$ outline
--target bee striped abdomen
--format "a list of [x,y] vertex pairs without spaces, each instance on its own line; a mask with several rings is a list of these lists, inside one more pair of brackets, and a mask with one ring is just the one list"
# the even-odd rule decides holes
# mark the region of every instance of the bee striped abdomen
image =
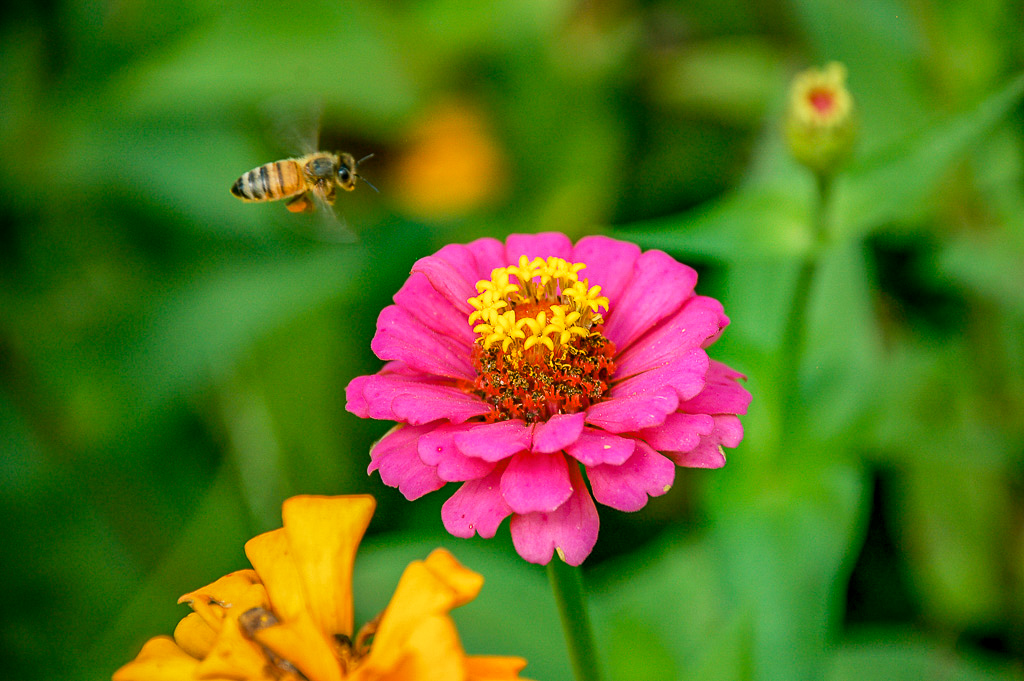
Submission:
[[306,191],[307,185],[303,175],[301,166],[295,160],[287,159],[266,164],[249,171],[238,178],[231,188],[231,193],[244,201],[272,201],[291,197]]

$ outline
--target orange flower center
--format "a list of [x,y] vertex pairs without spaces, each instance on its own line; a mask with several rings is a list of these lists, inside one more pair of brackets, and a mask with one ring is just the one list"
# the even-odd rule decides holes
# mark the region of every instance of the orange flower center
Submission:
[[490,280],[481,280],[476,285],[478,296],[468,300],[475,310],[468,318],[478,336],[472,356],[477,375],[471,389],[493,407],[484,418],[489,422],[518,418],[530,423],[547,420],[551,415],[579,412],[601,399],[614,372],[614,345],[602,334],[603,319],[598,310],[608,308],[608,299],[600,295],[600,287],[578,279],[577,275],[586,265],[582,263],[571,264],[559,258],[529,260],[522,255],[518,265],[494,269]]

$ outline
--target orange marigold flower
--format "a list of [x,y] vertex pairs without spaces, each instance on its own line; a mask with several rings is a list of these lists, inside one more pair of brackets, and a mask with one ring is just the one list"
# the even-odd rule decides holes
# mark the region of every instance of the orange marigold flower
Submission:
[[370,496],[297,496],[283,504],[283,528],[257,536],[244,545],[253,569],[234,572],[180,598],[194,610],[177,625],[173,637],[158,636],[145,643],[137,658],[114,673],[112,681],[182,681],[188,679],[248,681],[414,681],[430,680],[501,681],[517,679],[526,662],[520,658],[466,656],[449,611],[474,599],[484,582],[480,575],[462,566],[449,552],[439,548],[422,561],[414,561],[406,569],[387,608],[358,631],[354,631],[351,577],[356,550],[376,506]]

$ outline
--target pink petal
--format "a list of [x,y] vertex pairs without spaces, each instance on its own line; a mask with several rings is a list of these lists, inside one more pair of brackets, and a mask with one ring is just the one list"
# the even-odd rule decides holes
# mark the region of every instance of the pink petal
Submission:
[[623,463],[633,454],[635,446],[635,440],[623,437],[601,430],[585,428],[576,442],[566,448],[567,453],[581,463],[588,467],[605,463],[616,465]]
[[588,266],[578,274],[579,278],[588,280],[589,286],[601,285],[601,294],[609,298],[611,309],[614,309],[626,286],[632,277],[634,264],[642,251],[634,244],[620,241],[603,236],[586,236],[575,245],[572,262],[584,262]]
[[599,519],[595,505],[577,467],[570,466],[570,478],[573,489],[573,495],[554,512],[539,512],[522,515],[514,515],[510,523],[511,534],[516,551],[527,561],[541,565],[549,563],[556,549],[567,564],[575,566],[580,565],[590,553],[596,543],[599,529]]
[[399,360],[412,369],[425,373],[460,379],[472,380],[476,374],[470,359],[470,349],[466,344],[431,330],[418,321],[406,310],[394,304],[385,308],[378,317],[376,333],[370,347],[383,360]]
[[709,468],[719,468],[725,465],[726,459],[722,447],[735,448],[743,438],[743,429],[738,417],[731,415],[713,416],[714,426],[711,433],[701,438],[700,444],[692,450],[687,452],[665,452],[666,456],[672,458],[678,465],[686,467]]
[[569,477],[568,465],[563,454],[545,454],[526,451],[522,451],[512,457],[501,479],[501,494],[515,513],[522,514],[540,511],[554,511],[569,498],[573,490]]
[[710,369],[709,375],[722,382],[746,380],[747,376],[733,369],[723,363],[716,360],[712,360],[712,365]]
[[501,521],[513,512],[500,493],[500,480],[505,468],[505,464],[499,464],[487,477],[464,483],[442,506],[441,515],[444,526],[449,533],[456,537],[469,538],[477,533],[484,538],[490,538],[494,536]]
[[[724,314],[724,307],[720,316],[719,328],[718,331],[705,339],[701,346],[706,349],[715,343],[721,336],[725,328],[729,326],[730,322],[730,318]],[[708,299],[712,300],[720,306],[720,302],[714,299]],[[704,296],[697,296],[698,299],[704,299]]]
[[431,383],[425,377],[415,378],[394,374],[377,374],[355,378],[346,388],[347,410],[361,417],[404,422],[414,425],[421,425],[440,419],[460,423],[472,417],[483,415],[490,411],[490,407],[476,396],[470,395],[457,388]]
[[445,481],[462,481],[479,479],[489,474],[496,464],[473,457],[467,457],[458,450],[454,442],[454,435],[474,427],[470,422],[457,425],[442,424],[419,439],[418,450],[420,458],[425,464],[436,467],[437,475]]
[[713,446],[709,444],[699,446],[692,450],[684,452],[675,452],[667,451],[663,453],[681,467],[715,469],[724,467],[726,460],[724,452],[720,446]]
[[531,260],[535,257],[546,259],[550,257],[556,257],[568,260],[573,256],[572,243],[565,234],[554,232],[535,234],[510,234],[506,240],[506,253],[508,264],[518,264],[519,256],[524,255]]
[[659,321],[675,313],[692,294],[698,276],[693,269],[676,261],[661,251],[652,250],[641,254],[634,264],[633,276],[613,309],[609,310],[605,327],[605,334],[616,346],[620,353],[625,351],[628,346]]
[[464,280],[475,286],[476,281],[480,279],[482,274],[476,258],[474,247],[466,244],[447,244],[433,255],[450,264]]
[[425,464],[421,461],[417,451],[417,441],[435,428],[435,423],[422,426],[396,426],[370,449],[371,462],[368,468],[368,474],[379,469],[382,480],[386,485],[397,488],[410,501],[445,486],[446,482],[437,476],[433,467]]
[[724,315],[721,304],[717,300],[702,296],[695,296],[686,302],[676,314],[658,324],[629,348],[616,356],[616,377],[627,377],[672,361],[684,353],[694,349],[707,347],[709,339],[716,338],[728,323],[728,318]]
[[387,361],[378,373],[379,375],[390,375],[402,377],[419,379],[429,383],[435,383],[439,385],[447,385],[445,381],[435,376],[428,376],[418,371],[412,369],[400,361]]
[[667,415],[676,411],[679,402],[676,392],[672,387],[664,387],[654,391],[622,397],[615,397],[591,406],[587,410],[586,422],[614,433],[631,432],[659,425],[664,422]]
[[622,381],[616,380],[608,394],[615,397],[653,392],[666,387],[674,389],[680,400],[691,399],[705,388],[709,361],[706,352],[700,348],[695,348],[679,356],[670,363],[644,372]]
[[530,444],[531,430],[522,420],[509,420],[486,424],[479,424],[464,432],[458,433],[454,436],[455,445],[464,455],[478,458],[492,462],[499,461],[528,448]]
[[732,415],[714,416],[715,426],[711,434],[707,438],[712,440],[717,439],[720,444],[725,447],[734,448],[738,446],[742,440],[744,432],[740,419]]
[[461,342],[467,348],[467,354],[475,336],[465,314],[455,308],[439,293],[433,288],[426,276],[414,271],[394,297],[395,303],[410,314],[425,327]]
[[534,428],[533,441],[531,449],[536,452],[549,453],[559,451],[575,442],[579,437],[583,429],[585,418],[585,413],[581,412],[573,414],[555,414],[545,422],[536,424]]
[[359,376],[352,380],[346,387],[346,410],[362,418],[371,418],[370,412],[378,413],[380,410],[380,405],[375,404],[371,405],[364,395],[364,390],[370,386],[367,385],[377,379],[370,376]]
[[751,394],[736,380],[746,378],[741,374],[717,361],[710,361],[706,388],[691,399],[680,403],[679,410],[689,413],[722,414],[745,414],[751,400]]
[[470,242],[467,246],[473,254],[476,264],[476,274],[477,280],[490,278],[493,269],[506,266],[513,263],[507,262],[505,246],[501,241],[490,237],[486,237]]
[[[422,258],[413,265],[412,272],[424,275],[436,291],[458,311],[467,316],[473,309],[468,300],[476,295],[475,284],[477,280],[475,270],[476,265],[472,255],[464,246],[447,246],[436,254]],[[449,250],[445,257],[441,257],[445,249],[460,249],[456,251]]]
[[703,414],[688,414],[677,412],[668,415],[664,423],[653,428],[643,430],[638,433],[638,437],[646,442],[655,450],[665,452],[669,451],[679,453],[692,450],[700,443],[701,437],[711,434],[715,422],[711,416]]
[[623,464],[616,466],[606,464],[587,468],[587,474],[595,500],[600,503],[625,512],[634,512],[646,506],[648,496],[660,496],[669,490],[674,480],[675,466],[672,461],[655,451],[643,442],[637,442],[634,454]]

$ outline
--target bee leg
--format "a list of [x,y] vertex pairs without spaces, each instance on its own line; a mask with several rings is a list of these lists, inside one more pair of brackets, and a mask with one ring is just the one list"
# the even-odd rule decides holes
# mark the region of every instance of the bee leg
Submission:
[[336,196],[336,189],[334,184],[332,182],[326,189],[323,193],[323,198],[327,204],[333,206],[335,202]]
[[291,212],[295,213],[306,212],[310,212],[314,210],[314,204],[310,197],[309,192],[305,192],[294,197],[286,202],[286,208]]

